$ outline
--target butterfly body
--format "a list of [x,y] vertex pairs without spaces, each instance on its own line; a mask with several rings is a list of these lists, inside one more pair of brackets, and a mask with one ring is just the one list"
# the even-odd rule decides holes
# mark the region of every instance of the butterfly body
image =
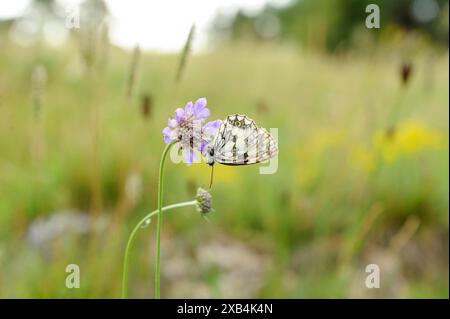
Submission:
[[277,155],[278,151],[277,143],[271,134],[270,134],[263,128],[259,128],[252,119],[249,118],[245,115],[236,114],[228,116],[220,127],[212,142],[208,145],[206,153],[206,160],[208,164],[212,166],[215,162],[226,165],[245,165],[263,162]]

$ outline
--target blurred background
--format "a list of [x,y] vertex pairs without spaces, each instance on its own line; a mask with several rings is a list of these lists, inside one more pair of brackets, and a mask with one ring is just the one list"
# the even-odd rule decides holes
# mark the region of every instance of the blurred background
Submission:
[[[162,245],[162,297],[259,298],[448,298],[449,186],[448,116],[449,92],[449,3],[441,0],[401,0],[397,1],[333,0],[105,1],[19,0],[0,3],[0,298],[120,298],[122,264],[126,241],[134,225],[157,206],[158,163],[164,146],[161,131],[176,108],[206,96],[213,120],[234,113],[245,113],[263,127],[279,129],[279,170],[273,175],[259,175],[258,166],[232,167],[216,165],[212,191],[214,211],[206,222],[193,207],[170,212],[164,218]],[[140,231],[131,253],[129,297],[153,298],[155,221]],[[189,166],[167,162],[164,204],[193,200],[198,186],[208,185],[210,169],[205,163]],[[381,273],[379,290],[365,287],[367,264],[378,264]],[[80,268],[80,289],[66,288],[66,265],[77,264]],[[366,28],[366,6],[371,3],[379,5],[380,28]]]

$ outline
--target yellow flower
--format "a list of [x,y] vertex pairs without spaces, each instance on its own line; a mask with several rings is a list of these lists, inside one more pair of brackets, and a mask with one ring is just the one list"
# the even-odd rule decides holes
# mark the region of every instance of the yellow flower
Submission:
[[[236,183],[239,178],[239,175],[237,171],[238,167],[215,164],[214,169],[213,184],[230,183]],[[188,169],[184,170],[187,176],[191,178],[195,178],[207,185],[210,180],[211,169],[209,165],[203,164],[194,164]]]
[[380,130],[375,133],[373,142],[376,151],[380,152],[383,158],[387,162],[392,162],[403,156],[411,156],[427,150],[438,149],[442,148],[444,145],[444,136],[439,132],[429,128],[417,121],[408,121],[399,124],[397,128],[390,130],[392,131]]
[[313,136],[307,145],[305,145],[305,150],[315,155],[319,156],[328,149],[340,145],[344,141],[345,135],[344,131],[340,130],[322,130]]
[[376,165],[376,160],[373,151],[361,145],[357,145],[356,147],[351,150],[351,162],[355,167],[367,172],[369,172],[373,171]]
[[221,183],[234,183],[239,179],[239,175],[237,171],[240,167],[236,167],[224,165],[215,165],[214,172],[214,182]]

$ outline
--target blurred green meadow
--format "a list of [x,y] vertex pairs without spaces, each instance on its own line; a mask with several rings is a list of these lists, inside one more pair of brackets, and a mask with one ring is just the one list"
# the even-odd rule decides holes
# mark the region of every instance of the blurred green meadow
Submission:
[[[176,108],[206,96],[213,120],[235,113],[246,114],[264,128],[278,128],[279,158],[276,174],[260,175],[258,166],[234,167],[216,165],[212,193],[214,210],[205,221],[194,208],[182,208],[165,214],[162,235],[162,297],[171,298],[448,298],[448,235],[449,154],[448,143],[449,64],[448,47],[435,45],[424,36],[394,28],[378,41],[333,54],[287,42],[240,40],[222,43],[207,51],[188,55],[177,83],[181,55],[130,51],[100,42],[83,52],[75,37],[62,48],[51,48],[40,42],[31,47],[22,47],[10,39],[6,31],[0,34],[0,298],[120,298],[122,265],[126,241],[134,225],[157,206],[158,165],[164,145],[161,131]],[[155,220],[141,230],[131,252],[129,298],[153,298]],[[189,166],[166,162],[164,204],[193,200],[198,186],[208,186],[211,168],[205,163]],[[377,263],[381,273],[380,289],[366,289],[366,267]],[[66,265],[80,265],[80,289],[66,289]]]

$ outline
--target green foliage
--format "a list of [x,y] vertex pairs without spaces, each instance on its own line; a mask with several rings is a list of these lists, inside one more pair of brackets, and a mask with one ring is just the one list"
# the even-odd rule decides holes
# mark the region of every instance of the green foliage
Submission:
[[[423,22],[418,21],[412,13],[413,0],[392,1],[388,0],[371,1],[367,0],[349,0],[343,1],[331,0],[298,0],[292,2],[285,7],[278,8],[269,5],[261,12],[255,15],[238,12],[226,28],[216,26],[214,32],[218,33],[229,32],[232,39],[253,38],[265,40],[264,35],[259,32],[256,26],[260,22],[264,24],[268,17],[273,17],[279,22],[279,31],[275,38],[281,40],[289,40],[302,46],[313,47],[320,49],[332,51],[352,47],[355,33],[364,33],[365,37],[373,39],[383,34],[389,36],[390,27],[397,26],[405,30],[418,30],[427,34],[436,42],[448,45],[448,0],[442,0],[436,1],[440,10],[438,16],[431,21]],[[377,4],[380,9],[380,29],[365,29],[365,18],[370,14],[365,11],[368,4]]]
[[[209,215],[209,224],[189,209],[165,216],[163,264],[162,295],[166,297],[224,296],[271,297],[448,297],[448,254],[448,54],[431,47],[409,52],[414,71],[407,86],[402,85],[399,70],[402,60],[402,47],[378,47],[369,55],[356,51],[330,56],[307,50],[298,51],[286,45],[237,43],[203,55],[193,55],[174,95],[173,71],[178,61],[178,56],[142,53],[139,65],[140,83],[154,95],[152,117],[143,119],[137,98],[127,105],[124,96],[131,53],[114,48],[103,72],[81,73],[82,61],[70,45],[63,50],[20,48],[2,37],[6,49],[0,51],[0,229],[0,297],[120,297],[123,250],[132,226],[156,207],[157,167],[163,144],[161,131],[174,108],[205,95],[214,120],[236,112],[245,113],[263,126],[279,128],[279,169],[275,175],[260,175],[257,166],[233,168],[217,165],[212,193],[215,212]],[[108,222],[106,230],[88,235],[56,237],[42,252],[29,242],[29,227],[39,219],[59,215],[62,209],[74,209],[93,217],[104,217]],[[130,258],[130,297],[152,297],[152,288],[154,222],[139,233]],[[196,186],[209,184],[210,168],[205,164],[186,166],[167,162],[164,205],[194,199]],[[359,274],[379,252],[401,270],[375,295],[366,295],[358,290]],[[41,122],[34,123],[30,99],[32,71],[37,63],[46,66],[48,79],[42,104],[43,116]],[[73,262],[80,264],[82,280],[80,290],[66,290],[64,267]],[[402,105],[395,135],[386,134],[389,115],[398,104]],[[131,176],[138,176],[140,195],[135,197],[129,186]]]

